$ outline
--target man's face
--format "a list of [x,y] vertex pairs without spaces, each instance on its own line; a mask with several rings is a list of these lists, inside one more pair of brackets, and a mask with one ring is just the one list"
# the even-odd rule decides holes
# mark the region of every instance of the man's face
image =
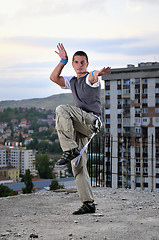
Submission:
[[76,55],[78,56],[74,56],[74,61],[73,59],[72,65],[77,75],[78,74],[82,74],[87,72],[87,68],[89,63],[87,61],[85,56],[80,56]]

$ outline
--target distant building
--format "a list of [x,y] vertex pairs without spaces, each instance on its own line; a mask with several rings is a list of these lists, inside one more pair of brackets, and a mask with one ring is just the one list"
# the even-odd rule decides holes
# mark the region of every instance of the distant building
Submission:
[[7,167],[7,156],[6,151],[2,146],[0,149],[0,168],[3,167]]
[[10,167],[12,166],[8,167],[0,168],[0,176],[2,176],[10,179],[14,181],[12,182],[19,182],[19,170],[18,168]]
[[27,125],[27,119],[21,119],[19,126],[20,127],[26,127]]
[[159,63],[149,62],[151,63],[141,63],[136,67],[133,65],[128,65],[127,68],[122,68],[112,69],[110,74],[103,76],[102,78],[105,82],[105,106],[104,123],[106,138],[105,152],[106,168],[106,185],[114,188],[123,187],[128,187],[133,189],[137,188],[153,190],[159,190]]
[[9,184],[13,183],[13,180],[9,179],[11,178],[5,177],[0,175],[0,184]]
[[48,129],[48,127],[39,127],[38,131],[39,129],[39,132],[47,131]]
[[21,173],[24,174],[25,174],[25,170],[30,169],[31,174],[34,175],[35,175],[35,151],[33,150],[22,150],[21,153]]
[[11,147],[8,146],[4,147],[0,147],[0,168],[11,166],[17,169],[19,169],[19,173],[24,174],[25,174],[25,170],[30,169],[30,171],[32,175],[36,175],[35,164],[35,150],[29,150],[25,148],[21,147]]

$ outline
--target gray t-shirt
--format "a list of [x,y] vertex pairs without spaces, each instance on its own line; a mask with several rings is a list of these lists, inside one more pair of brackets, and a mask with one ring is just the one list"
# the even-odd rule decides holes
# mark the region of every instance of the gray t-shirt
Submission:
[[74,104],[77,108],[78,107],[87,112],[91,112],[98,116],[101,116],[101,107],[100,94],[101,88],[99,80],[96,84],[91,85],[89,81],[88,82],[88,77],[87,77],[89,73],[86,74],[86,75],[80,78],[74,77],[76,76],[64,77],[65,83],[65,89],[71,89],[73,97]]

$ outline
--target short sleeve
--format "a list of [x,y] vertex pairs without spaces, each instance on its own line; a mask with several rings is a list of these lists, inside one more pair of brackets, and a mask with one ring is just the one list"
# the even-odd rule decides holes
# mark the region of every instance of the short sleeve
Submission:
[[70,83],[70,79],[71,80],[73,76],[63,76],[65,83],[65,87],[60,87],[63,89],[71,89]]
[[88,79],[89,74],[88,76],[87,74],[86,81],[86,85],[87,83],[90,87],[95,88],[100,86],[100,81],[98,77],[98,82],[97,82],[93,84],[90,83]]

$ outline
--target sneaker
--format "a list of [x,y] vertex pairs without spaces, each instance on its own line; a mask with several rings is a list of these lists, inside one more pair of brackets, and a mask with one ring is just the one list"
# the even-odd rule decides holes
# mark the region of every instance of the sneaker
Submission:
[[78,148],[75,148],[69,151],[65,151],[62,156],[60,160],[57,161],[56,165],[65,165],[69,162],[75,158],[80,155],[80,150],[79,152]]
[[83,204],[77,211],[73,212],[74,215],[87,214],[91,213],[95,213],[95,204],[93,203],[84,202]]

